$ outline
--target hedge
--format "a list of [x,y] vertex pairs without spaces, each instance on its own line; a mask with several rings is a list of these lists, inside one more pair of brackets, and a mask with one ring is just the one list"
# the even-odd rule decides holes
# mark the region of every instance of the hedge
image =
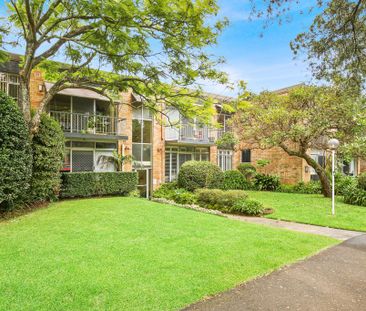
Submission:
[[186,161],[181,167],[178,176],[178,187],[183,188],[189,191],[193,191],[197,189],[204,188],[221,188],[224,178],[223,172],[221,170],[218,166],[210,162],[206,161]]
[[237,170],[229,170],[224,172],[224,179],[222,187],[223,190],[247,190],[251,189],[251,184],[245,177],[242,173]]
[[136,172],[75,172],[71,173],[64,173],[62,176],[62,184],[60,198],[84,197],[111,195],[127,195],[136,189],[138,180]]
[[42,113],[38,132],[34,135],[32,143],[33,155],[33,172],[31,182],[30,200],[36,201],[55,200],[58,196],[60,191],[61,177],[60,171],[63,165],[64,155],[64,134],[58,122],[46,114]]
[[11,209],[21,204],[26,197],[29,187],[32,170],[32,154],[30,146],[29,131],[23,116],[14,100],[0,91],[0,210],[6,210]]

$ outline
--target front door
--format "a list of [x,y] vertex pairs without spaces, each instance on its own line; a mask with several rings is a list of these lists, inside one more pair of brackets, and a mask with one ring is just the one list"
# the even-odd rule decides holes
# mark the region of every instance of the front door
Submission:
[[138,173],[138,183],[137,187],[140,193],[141,197],[149,198],[151,195],[151,184],[152,186],[151,179],[151,169],[139,169],[135,171]]

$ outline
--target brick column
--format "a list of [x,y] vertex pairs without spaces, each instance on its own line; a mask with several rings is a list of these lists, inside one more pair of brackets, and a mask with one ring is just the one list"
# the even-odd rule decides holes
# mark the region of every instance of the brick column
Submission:
[[[121,140],[118,141],[118,150],[119,154],[124,153],[124,155],[132,155],[132,107],[130,106],[132,102],[132,96],[131,92],[128,92],[120,94],[121,102],[118,112],[118,118],[123,119],[122,123],[120,128],[121,132],[120,134],[128,136],[128,140],[125,141]],[[130,162],[124,164],[124,171],[132,171],[132,163]]]
[[31,107],[37,109],[45,95],[44,82],[42,71],[38,70],[33,70],[31,74],[30,81],[30,97]]

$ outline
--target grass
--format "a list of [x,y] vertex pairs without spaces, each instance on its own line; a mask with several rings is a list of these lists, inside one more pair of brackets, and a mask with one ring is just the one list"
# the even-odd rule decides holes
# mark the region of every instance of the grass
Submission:
[[176,310],[201,299],[233,287],[238,284],[315,253],[322,249],[338,242],[333,239],[255,225],[152,202],[143,199],[113,197],[115,198],[76,200],[53,203],[50,207],[0,224],[0,310],[79,310]]
[[331,199],[323,197],[322,195],[296,194],[290,193],[265,192],[253,191],[248,191],[249,197],[250,197],[263,203],[265,207],[275,208],[275,213],[265,216],[268,218],[278,219],[323,226],[360,231],[366,231],[366,207],[362,207],[346,204],[338,196],[336,199],[336,216],[331,215]]

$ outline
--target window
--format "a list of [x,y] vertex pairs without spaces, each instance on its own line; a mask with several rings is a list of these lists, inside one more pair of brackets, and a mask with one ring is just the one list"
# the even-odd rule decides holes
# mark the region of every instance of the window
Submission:
[[115,164],[113,160],[113,151],[116,150],[117,146],[116,142],[104,142],[82,141],[67,141],[65,144],[66,149],[64,161],[64,165],[62,171],[67,172],[95,171],[102,172],[110,172],[116,170]]
[[245,149],[243,150],[242,151],[241,158],[241,162],[246,163],[250,163],[251,161],[251,150],[249,149]]
[[93,171],[94,167],[93,151],[80,151],[74,150],[72,153],[72,168],[73,172],[89,171]]
[[[325,167],[326,163],[325,158],[325,151],[321,150],[313,150],[312,149],[311,154],[312,159],[316,161],[320,166]],[[310,175],[311,180],[319,180],[319,177],[314,169],[311,166],[310,171]]]
[[20,92],[20,80],[19,75],[6,73],[0,72],[0,91],[1,91],[12,97],[16,100],[18,100]]
[[349,176],[356,176],[357,174],[357,160],[353,159],[349,162],[343,162],[342,169],[342,173]]
[[152,135],[153,129],[152,120],[152,116],[149,110],[144,107],[141,103],[136,103],[133,108],[132,133],[132,153],[134,165],[139,167],[144,166],[151,166],[152,150]]
[[230,150],[218,150],[217,161],[218,166],[224,171],[231,170],[232,168],[233,152]]
[[166,182],[172,181],[176,179],[178,175],[180,167],[187,161],[193,160],[200,161],[209,161],[210,155],[209,148],[203,147],[198,148],[190,147],[171,147],[167,146],[165,154],[165,178]]

